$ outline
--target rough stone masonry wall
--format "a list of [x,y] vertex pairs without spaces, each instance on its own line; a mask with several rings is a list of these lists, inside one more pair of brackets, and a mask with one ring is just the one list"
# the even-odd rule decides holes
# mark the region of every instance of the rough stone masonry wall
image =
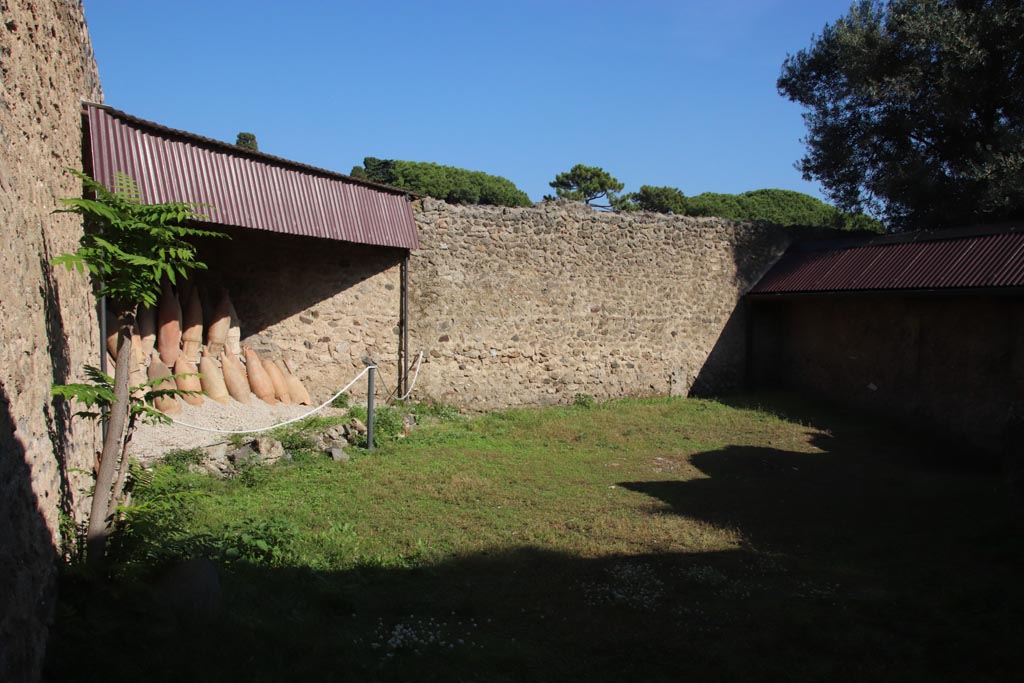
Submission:
[[93,426],[77,422],[68,427],[67,414],[50,400],[50,384],[77,377],[84,362],[97,362],[97,329],[92,296],[85,276],[50,269],[50,257],[74,249],[83,226],[72,216],[51,216],[59,198],[81,194],[80,184],[62,170],[66,166],[82,168],[80,98],[100,98],[99,82],[80,3],[76,0],[46,1],[0,0],[0,302],[0,681],[24,681],[38,678],[48,621],[52,613],[55,569],[61,513],[81,510],[83,482],[74,470],[89,469],[96,440]]
[[568,403],[579,393],[602,399],[636,395],[679,395],[726,390],[739,384],[744,371],[745,337],[743,314],[736,309],[741,295],[771,266],[790,242],[794,231],[776,227],[734,223],[721,219],[666,216],[647,213],[602,213],[577,203],[549,202],[530,208],[457,206],[430,199],[419,201],[415,211],[423,248],[413,252],[410,267],[411,351],[427,353],[415,393],[467,408],[486,409],[521,404]]
[[[364,369],[367,356],[379,365],[381,381],[392,390],[396,382],[399,314],[399,268],[404,250],[251,230],[226,230],[231,240],[206,240],[199,245],[200,257],[209,267],[198,277],[210,292],[223,285],[230,293],[241,322],[242,343],[264,356],[287,362],[318,403],[330,397]],[[365,399],[366,383],[361,380],[350,392],[357,399]]]

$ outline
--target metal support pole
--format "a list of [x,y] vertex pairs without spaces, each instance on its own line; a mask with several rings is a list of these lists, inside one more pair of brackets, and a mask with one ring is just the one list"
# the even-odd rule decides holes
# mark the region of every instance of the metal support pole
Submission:
[[[104,295],[99,298],[99,307],[100,347],[100,361],[99,366],[101,373],[108,374],[108,369],[107,354],[108,356],[107,343],[108,330],[107,327],[107,297]],[[107,431],[108,419],[101,419],[101,432],[102,438],[105,442]],[[101,412],[106,413],[108,408],[102,408]]]
[[367,449],[371,451],[374,450],[374,387],[375,367],[370,365],[368,373],[367,418]]
[[410,325],[408,299],[409,277],[409,257],[407,253],[403,260],[401,270],[401,292],[400,313],[402,321],[401,328],[402,338],[401,343],[402,351],[400,371],[401,377],[399,395],[404,397],[409,391],[409,371],[410,367],[409,352],[409,329]]
[[99,299],[99,308],[100,346],[100,359],[99,367],[102,373],[107,374],[107,348],[106,343],[108,331],[107,328],[107,297],[102,295]]

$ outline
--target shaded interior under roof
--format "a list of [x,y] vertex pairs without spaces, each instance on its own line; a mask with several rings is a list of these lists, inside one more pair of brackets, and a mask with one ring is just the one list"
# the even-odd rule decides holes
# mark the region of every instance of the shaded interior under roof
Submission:
[[1024,225],[1009,225],[875,237],[864,237],[794,244],[762,279],[749,292],[753,295],[853,291],[927,290],[1024,287]]
[[83,106],[88,130],[88,170],[98,182],[112,189],[117,172],[127,174],[139,185],[143,200],[150,203],[175,202],[199,203],[212,223],[381,246],[411,249],[419,247],[418,235],[407,192],[257,152],[146,121],[102,105],[88,103]]

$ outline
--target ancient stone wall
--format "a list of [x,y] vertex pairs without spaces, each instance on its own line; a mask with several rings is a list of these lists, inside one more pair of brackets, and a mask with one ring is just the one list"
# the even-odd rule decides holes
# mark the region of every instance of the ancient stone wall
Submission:
[[722,219],[667,216],[647,213],[603,213],[577,203],[549,202],[530,208],[457,206],[430,199],[418,201],[415,211],[423,248],[413,251],[410,267],[411,352],[426,352],[415,393],[476,410],[523,404],[568,403],[579,393],[602,399],[621,396],[711,393],[727,390],[740,383],[745,367],[745,325],[738,299],[784,252],[796,231],[775,227],[733,223]]
[[83,225],[73,216],[51,214],[59,198],[82,194],[80,184],[62,168],[82,168],[80,98],[100,98],[99,81],[79,1],[47,2],[0,0],[0,275],[0,586],[0,681],[20,681],[37,679],[54,597],[55,559],[59,550],[61,519],[81,512],[85,500],[80,491],[88,485],[76,471],[90,469],[97,437],[93,426],[77,421],[69,424],[67,411],[50,399],[50,385],[79,378],[82,364],[99,362],[95,304],[86,276],[51,269],[49,258],[75,248]]
[[[404,250],[251,230],[224,229],[233,238],[229,240],[204,240],[199,246],[200,257],[209,267],[196,277],[208,292],[222,286],[228,289],[240,319],[243,344],[268,357],[284,361],[304,383],[316,403],[327,399],[363,370],[367,357],[380,366],[381,380],[393,390],[397,379],[400,266]],[[362,381],[352,388],[352,396],[365,399],[366,383]]]
[[889,294],[854,296],[838,293],[822,296],[760,301],[753,304],[752,370],[759,385],[784,387],[927,427],[937,433],[958,437],[959,441],[996,453],[1004,450],[1011,412],[1024,417],[1024,300],[1019,296],[944,295],[916,296]]

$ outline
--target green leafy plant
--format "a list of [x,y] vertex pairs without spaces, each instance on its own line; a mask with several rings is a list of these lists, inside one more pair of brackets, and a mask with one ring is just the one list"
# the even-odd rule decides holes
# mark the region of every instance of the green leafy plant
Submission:
[[199,498],[204,495],[203,491],[191,484],[175,466],[159,465],[150,471],[133,463],[129,466],[130,474],[129,486],[133,494],[133,504],[123,509],[118,522],[118,533],[114,535],[107,554],[115,561],[118,574],[147,573],[155,566],[207,553],[211,543],[207,535],[194,533],[191,524]]
[[252,459],[246,459],[235,462],[235,473],[234,478],[246,488],[256,488],[267,479],[268,470]]
[[[127,421],[120,445],[121,462],[117,469],[117,477],[113,484],[108,513],[111,517],[124,489],[129,469],[127,465],[130,440],[139,421],[152,424],[166,424],[171,422],[170,418],[150,406],[156,398],[167,396],[180,396],[204,393],[195,391],[159,388],[168,378],[163,377],[136,385],[129,388]],[[90,382],[53,386],[51,392],[53,396],[82,404],[85,408],[73,414],[78,417],[108,421],[115,401],[115,383],[113,378],[91,365],[86,365],[83,370]],[[191,373],[171,375],[171,379],[186,376]]]
[[431,400],[410,404],[411,411],[418,421],[423,418],[431,418],[441,422],[448,422],[460,419],[463,417],[456,407],[440,402]]
[[285,450],[290,452],[313,449],[316,445],[315,440],[299,426],[287,426],[271,431],[269,435],[280,442]]
[[[404,430],[404,418],[405,412],[394,407],[388,406],[376,406],[374,412],[374,434],[375,444],[396,439]],[[367,410],[362,406],[353,406],[350,411],[349,415],[365,423],[368,419]],[[365,436],[359,435],[356,441],[355,446],[364,447],[368,444]]]
[[166,453],[161,460],[163,464],[178,472],[187,472],[191,466],[199,465],[205,457],[205,452],[200,448],[193,448],[189,449],[174,449]]
[[[109,420],[109,409],[113,406],[115,398],[115,379],[93,366],[85,365],[83,371],[90,382],[55,385],[51,388],[52,395],[83,404],[86,409],[75,412],[73,416],[104,421]],[[129,387],[129,421],[125,436],[127,440],[130,436],[138,420],[154,424],[169,424],[171,419],[151,406],[156,398],[171,396],[201,395],[205,392],[176,389],[163,389],[157,388],[169,379],[173,380],[182,377],[193,376],[193,373],[183,373],[159,378]]]
[[118,319],[118,338],[114,378],[93,376],[93,387],[87,390],[86,385],[65,385],[53,388],[57,395],[80,400],[88,407],[108,405],[107,430],[100,459],[88,522],[86,550],[89,563],[101,563],[117,503],[117,480],[123,482],[126,470],[124,450],[135,417],[145,412],[133,409],[128,381],[135,311],[138,305],[155,306],[165,277],[171,283],[206,265],[197,260],[196,247],[187,240],[199,237],[220,237],[221,233],[190,227],[186,223],[204,218],[196,205],[185,203],[144,204],[138,185],[127,175],[117,174],[113,192],[84,173],[69,169],[83,184],[86,196],[61,199],[63,207],[55,213],[74,213],[85,217],[86,226],[77,251],[54,257],[53,264],[89,274],[98,286],[100,296],[107,297],[110,310],[115,311]]
[[226,527],[213,541],[222,559],[227,562],[242,561],[273,566],[282,564],[290,555],[290,547],[299,533],[293,523],[281,518],[259,519],[247,518]]
[[596,404],[596,400],[592,395],[583,393],[578,393],[574,395],[573,404],[574,406],[587,409],[593,408]]
[[349,407],[350,402],[350,398],[347,393],[343,393],[333,398],[330,404],[331,407],[339,409],[345,409]]

